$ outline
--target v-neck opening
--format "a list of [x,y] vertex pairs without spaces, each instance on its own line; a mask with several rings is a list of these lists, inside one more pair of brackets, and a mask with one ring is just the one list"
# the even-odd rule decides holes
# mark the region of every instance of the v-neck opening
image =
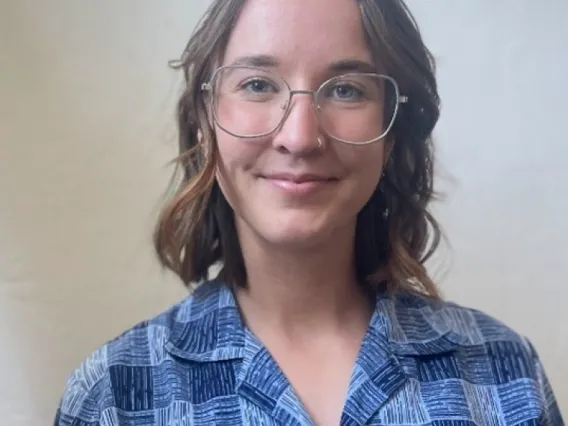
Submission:
[[[350,371],[350,377],[344,397],[339,421],[339,425],[364,425],[397,390],[402,386],[406,379],[402,369],[393,354],[389,350],[385,330],[377,326],[379,322],[378,313],[374,310]],[[290,422],[293,418],[301,425],[316,425],[303,400],[274,357],[263,343],[246,325],[245,327],[246,344],[240,388],[241,394],[271,415],[275,420]]]

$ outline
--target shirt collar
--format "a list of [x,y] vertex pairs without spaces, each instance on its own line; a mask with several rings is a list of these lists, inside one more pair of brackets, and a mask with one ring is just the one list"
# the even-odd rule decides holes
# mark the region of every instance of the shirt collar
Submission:
[[233,294],[229,287],[220,281],[216,280],[202,284],[187,298],[179,304],[171,317],[169,327],[171,331],[170,337],[165,348],[174,355],[188,360],[202,362],[244,358],[247,334]]
[[[369,326],[374,336],[382,340],[394,355],[432,355],[453,350],[458,346],[476,342],[475,336],[470,336],[470,330],[476,329],[474,316],[471,312],[450,303],[440,301],[415,293],[403,292],[392,295],[382,295],[377,298],[376,307]],[[220,281],[212,281],[200,285],[191,296],[178,305],[168,324],[171,334],[165,348],[175,356],[194,361],[217,361],[244,358],[247,348],[256,347],[257,343],[251,338],[251,334],[244,327],[233,293],[230,288]]]

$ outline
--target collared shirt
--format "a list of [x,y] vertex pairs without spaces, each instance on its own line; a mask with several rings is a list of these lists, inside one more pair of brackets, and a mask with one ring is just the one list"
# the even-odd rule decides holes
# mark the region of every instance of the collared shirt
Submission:
[[[232,291],[221,282],[209,282],[200,286],[195,293],[159,316],[136,326],[94,352],[70,377],[55,420],[55,426],[188,426],[223,425],[232,426],[311,425],[312,421],[287,379],[264,346],[243,324]],[[565,425],[538,356],[529,342],[496,320],[480,312],[410,293],[400,293],[394,296],[379,296],[355,364],[341,418],[341,426],[368,425],[427,425],[446,426]]]

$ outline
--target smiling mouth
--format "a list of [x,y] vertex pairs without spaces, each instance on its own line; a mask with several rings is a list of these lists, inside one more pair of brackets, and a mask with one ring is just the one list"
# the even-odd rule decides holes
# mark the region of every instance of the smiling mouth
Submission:
[[329,181],[338,180],[336,177],[329,175],[310,173],[270,173],[268,174],[259,174],[258,176],[262,178],[272,180],[276,180],[289,181],[295,183],[299,183],[319,181]]
[[275,189],[287,195],[296,196],[303,196],[312,194],[316,192],[330,187],[339,181],[339,178],[314,175],[288,175],[276,174],[274,175],[260,176],[258,177],[270,184]]

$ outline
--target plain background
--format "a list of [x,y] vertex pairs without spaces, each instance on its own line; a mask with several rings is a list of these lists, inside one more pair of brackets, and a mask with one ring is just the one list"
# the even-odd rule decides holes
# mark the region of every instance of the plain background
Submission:
[[[0,9],[0,418],[5,425],[50,425],[68,373],[97,346],[137,322],[161,311],[186,294],[179,282],[159,269],[150,245],[151,230],[172,169],[166,165],[176,150],[173,109],[179,89],[179,76],[167,68],[167,61],[178,57],[207,0],[171,0],[167,2],[144,0],[1,0]],[[414,0],[409,3],[438,62],[444,113],[436,131],[443,174],[440,183],[448,198],[435,207],[451,243],[451,261],[444,269],[432,264],[447,298],[489,312],[532,339],[541,354],[562,409],[568,413],[568,324],[566,284],[568,256],[568,182],[566,124],[568,120],[568,50],[568,2],[561,0]]]

